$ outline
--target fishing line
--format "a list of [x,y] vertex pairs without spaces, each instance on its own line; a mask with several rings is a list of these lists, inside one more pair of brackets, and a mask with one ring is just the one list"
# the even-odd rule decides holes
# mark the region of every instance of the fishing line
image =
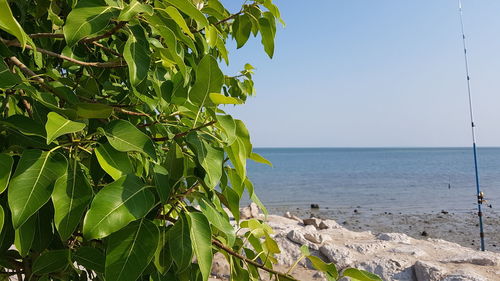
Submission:
[[484,196],[480,189],[477,154],[476,143],[475,125],[473,115],[473,111],[470,80],[468,59],[467,52],[466,40],[464,28],[463,17],[462,5],[461,0],[458,0],[460,20],[464,53],[465,70],[467,85],[467,89],[469,108],[471,127],[472,143],[472,147],[474,159],[475,178],[477,197],[478,216],[479,220],[480,235],[481,251],[485,250],[484,236],[483,225],[483,220],[482,205],[484,201]]

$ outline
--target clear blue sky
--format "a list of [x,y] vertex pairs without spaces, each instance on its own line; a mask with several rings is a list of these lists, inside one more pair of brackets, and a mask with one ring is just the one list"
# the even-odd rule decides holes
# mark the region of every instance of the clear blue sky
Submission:
[[[311,1],[275,0],[288,26],[278,28],[274,58],[269,61],[260,45],[260,38],[251,38],[249,44],[238,50],[231,48],[231,60],[226,74],[236,73],[247,61],[257,68],[255,78],[257,95],[241,107],[225,106],[226,110],[245,122],[250,130],[254,146],[259,147],[359,147],[398,146],[470,146],[470,137],[463,60],[457,4],[455,0],[424,0],[412,1],[390,0],[317,0]],[[478,142],[479,146],[500,146],[500,0],[463,0],[465,26],[467,35]],[[238,0],[224,0],[225,4],[233,11],[237,11]]]

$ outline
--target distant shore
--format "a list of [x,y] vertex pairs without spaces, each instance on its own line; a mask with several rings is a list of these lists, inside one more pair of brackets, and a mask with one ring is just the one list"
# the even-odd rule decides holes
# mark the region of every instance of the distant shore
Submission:
[[[374,233],[381,233],[392,232],[403,233],[417,239],[434,238],[446,240],[452,242],[477,250],[480,244],[479,237],[479,230],[477,213],[472,211],[465,213],[446,212],[446,210],[433,212],[415,213],[374,212],[360,207],[349,210],[344,209],[340,210],[319,208],[321,209],[289,209],[288,208],[272,208],[268,211],[272,214],[283,215],[287,210],[296,215],[303,218],[312,216],[324,219],[332,219],[336,221],[345,228],[355,231],[371,231]],[[485,241],[485,246],[488,251],[500,252],[500,213],[487,208],[483,219],[484,223]]]

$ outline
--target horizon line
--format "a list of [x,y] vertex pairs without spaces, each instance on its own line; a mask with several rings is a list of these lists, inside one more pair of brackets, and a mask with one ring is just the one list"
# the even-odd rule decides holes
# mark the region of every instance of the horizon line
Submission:
[[[252,148],[261,149],[269,149],[273,148],[278,149],[295,149],[295,148],[299,149],[303,148],[316,149],[328,148],[343,149],[358,149],[381,148],[425,148],[429,149],[450,148],[468,148],[472,149],[472,146],[255,146]],[[500,146],[476,146],[479,148],[500,148]]]

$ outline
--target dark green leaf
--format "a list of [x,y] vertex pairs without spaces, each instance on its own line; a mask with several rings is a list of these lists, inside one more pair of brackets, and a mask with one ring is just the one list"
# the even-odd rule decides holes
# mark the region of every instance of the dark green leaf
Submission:
[[153,170],[154,179],[155,185],[158,191],[159,196],[162,203],[166,203],[166,202],[169,198],[172,190],[172,186],[170,182],[170,180],[167,169],[165,167],[158,165],[154,165]]
[[199,203],[203,214],[207,217],[208,221],[223,233],[227,238],[227,242],[230,247],[234,244],[236,237],[235,232],[233,227],[230,223],[228,218],[225,217],[220,213],[215,208],[207,199],[202,199]]
[[[2,60],[0,60],[0,89],[7,89],[16,85],[20,83],[21,81],[20,77],[12,73]],[[2,58],[0,55],[0,59]]]
[[157,248],[159,240],[159,232],[157,227],[151,222],[143,219],[132,223],[109,237],[106,253],[105,274],[107,281],[133,281],[137,280],[152,259]]
[[338,273],[336,267],[333,263],[326,263],[318,257],[310,255],[306,256],[311,262],[314,268],[320,271],[325,273],[327,276],[328,280],[337,280],[338,276]]
[[116,150],[124,152],[135,151],[147,154],[152,158],[156,160],[156,154],[154,146],[152,140],[146,135],[129,122],[122,120],[116,120],[109,123],[105,130],[105,134],[109,142]]
[[190,265],[192,259],[193,253],[192,244],[190,236],[190,228],[189,224],[185,215],[181,215],[177,221],[168,233],[168,243],[171,255],[174,262],[177,266],[180,272],[184,270]]
[[104,119],[110,117],[114,109],[110,106],[102,104],[94,103],[80,103],[76,105],[76,112],[80,118],[100,118]]
[[3,124],[24,134],[30,136],[39,136],[45,138],[46,134],[45,130],[42,124],[37,122],[32,119],[22,115],[13,115],[1,121],[0,120],[0,124]]
[[43,253],[34,261],[33,266],[33,274],[39,275],[62,271],[69,266],[70,258],[70,252],[68,248],[63,250],[54,250]]
[[76,162],[69,166],[66,173],[56,181],[52,197],[55,211],[54,222],[57,229],[62,240],[67,240],[72,234],[79,223],[92,198],[93,192],[88,180],[79,166]]
[[21,26],[17,21],[13,15],[7,0],[0,0],[0,29],[1,29],[11,34],[16,37],[24,48],[24,47],[27,42],[34,46],[33,42],[31,40],[27,34],[26,34]]
[[33,242],[35,236],[36,222],[36,216],[33,216],[27,220],[22,226],[15,230],[15,235],[14,244],[20,255],[24,257],[28,254]]
[[130,82],[132,86],[136,86],[142,82],[147,76],[150,64],[150,55],[148,42],[144,33],[144,31],[140,25],[134,25],[130,26],[131,34],[130,33],[128,39],[126,42],[123,53],[124,58],[127,63],[129,71]]
[[14,162],[12,157],[6,154],[0,154],[0,193],[3,193],[7,187],[7,186],[9,182],[12,169],[13,165]]
[[101,0],[87,0],[83,1],[79,1],[75,8],[68,14],[63,30],[67,44],[71,47],[84,38],[99,34],[109,25],[111,18],[117,15],[117,10],[115,7],[109,6]]
[[235,21],[233,27],[233,29],[235,33],[234,35],[237,43],[237,48],[241,48],[247,41],[250,35],[252,28],[252,24],[250,18],[251,17],[246,14],[245,14],[238,16]]
[[133,175],[127,175],[106,186],[97,193],[92,202],[91,206],[84,219],[83,232],[84,236],[88,239],[96,239],[105,237],[112,233],[121,229],[132,221],[142,218],[151,210],[155,203],[154,195],[142,181],[137,177]]
[[117,20],[120,21],[129,21],[138,14],[141,13],[146,13],[150,15],[154,14],[153,13],[153,9],[150,5],[141,3],[137,0],[132,0],[129,5],[128,3],[123,10],[120,13]]
[[263,17],[259,19],[260,32],[261,30],[262,43],[264,47],[265,52],[267,53],[270,58],[272,58],[274,54],[274,39],[275,35],[272,26],[274,23],[270,22],[268,18],[264,17]]
[[207,174],[205,178],[205,181],[209,188],[215,188],[219,182],[222,175],[222,163],[224,159],[224,153],[221,149],[215,148],[208,144],[204,141],[195,133],[190,133],[187,137],[187,142],[192,145],[196,153],[198,162],[203,168]]
[[75,261],[86,268],[100,273],[104,273],[105,255],[99,249],[91,247],[84,246],[79,248],[72,256]]
[[9,206],[12,212],[12,219],[14,228],[18,228],[23,225],[26,221],[31,216],[45,204],[49,199],[53,190],[55,181],[65,173],[67,167],[67,163],[66,159],[62,154],[37,150],[25,150],[22,155],[8,188],[8,198]]

